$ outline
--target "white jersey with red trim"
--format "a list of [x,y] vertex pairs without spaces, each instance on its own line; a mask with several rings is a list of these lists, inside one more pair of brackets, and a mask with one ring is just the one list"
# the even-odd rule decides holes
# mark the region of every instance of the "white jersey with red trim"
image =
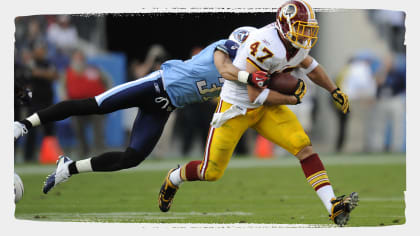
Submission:
[[[288,68],[292,68],[298,66],[309,53],[310,49],[299,49],[297,53],[293,57],[287,58],[285,46],[279,36],[274,23],[273,23],[251,32],[245,42],[240,47],[233,62],[233,64],[241,70],[246,70],[246,66],[247,62],[255,66],[259,70],[265,71],[271,74],[277,71],[282,71]],[[258,104],[253,104],[249,99],[247,88],[247,85],[238,81],[234,81],[226,80],[222,88],[220,97],[226,102],[246,108],[255,108],[259,106]]]

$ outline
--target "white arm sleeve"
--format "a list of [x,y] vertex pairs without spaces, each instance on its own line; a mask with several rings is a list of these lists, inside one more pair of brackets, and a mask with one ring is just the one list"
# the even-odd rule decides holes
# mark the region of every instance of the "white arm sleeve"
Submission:
[[253,103],[254,104],[256,104],[263,105],[267,98],[269,94],[269,90],[271,90],[267,88],[263,90],[257,97]]
[[305,69],[306,68],[303,68],[303,72],[306,74],[308,74],[314,70],[319,64],[313,57],[313,61],[312,62],[309,66],[309,67]]

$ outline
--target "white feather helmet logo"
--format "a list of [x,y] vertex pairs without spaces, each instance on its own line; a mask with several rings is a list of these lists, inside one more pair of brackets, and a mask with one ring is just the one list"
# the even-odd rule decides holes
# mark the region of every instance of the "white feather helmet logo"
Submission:
[[297,13],[297,9],[296,5],[292,4],[289,4],[283,8],[283,13],[282,13],[285,18],[288,19],[292,19]]

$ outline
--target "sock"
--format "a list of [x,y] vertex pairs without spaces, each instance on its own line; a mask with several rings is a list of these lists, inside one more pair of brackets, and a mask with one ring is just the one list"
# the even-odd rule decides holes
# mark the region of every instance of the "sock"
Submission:
[[27,120],[31,123],[33,127],[39,126],[41,123],[39,116],[37,113],[35,113],[30,116],[25,119]]
[[25,119],[18,122],[21,123],[25,126],[25,127],[28,131],[29,130],[33,127],[31,122]]
[[76,165],[75,163],[77,169],[79,173],[87,172],[91,172],[93,171],[91,163],[91,158],[87,158],[87,159],[76,161]]
[[25,119],[20,121],[19,122],[25,125],[26,129],[30,130],[33,127],[39,126],[41,123],[39,117],[37,113],[35,113]]
[[332,198],[335,198],[335,193],[334,195],[333,189],[331,185],[326,185],[320,188],[316,191],[319,198],[320,198],[328,212],[328,214],[331,214],[331,210],[332,206],[331,201]]
[[183,181],[181,177],[181,168],[179,168],[177,169],[170,174],[169,179],[175,186],[179,186]]
[[[300,161],[303,171],[308,182],[317,193],[327,210],[330,214],[331,206],[330,200],[335,197],[328,177],[325,169],[319,157],[316,153]],[[326,186],[330,186],[326,188]]]
[[71,163],[68,168],[71,175],[86,172],[90,172],[94,171],[92,169],[91,162],[91,158],[87,158],[87,159],[82,160]]
[[202,162],[197,160],[196,161],[192,161],[188,163],[181,167],[181,179],[184,181],[192,181],[201,180],[201,179],[198,173],[198,169]]
[[70,175],[78,174],[79,173],[76,166],[76,162],[74,162],[70,164],[69,165],[68,167]]

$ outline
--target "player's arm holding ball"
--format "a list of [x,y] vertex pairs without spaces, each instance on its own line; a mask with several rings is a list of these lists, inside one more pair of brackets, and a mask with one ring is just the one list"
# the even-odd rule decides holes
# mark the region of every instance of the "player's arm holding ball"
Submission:
[[263,93],[265,89],[261,89],[250,86],[248,86],[248,94],[250,98],[250,100],[261,105],[294,105],[298,104],[298,99],[294,96],[283,94],[267,88],[266,90],[268,94],[267,93],[267,97],[264,102],[262,99],[260,103],[257,99],[260,94],[263,95]]
[[[301,89],[298,91],[298,87],[296,90],[298,93],[300,97],[293,95],[289,95],[282,93],[276,91],[268,88],[260,88],[253,86],[248,85],[248,95],[250,99],[254,103],[262,105],[292,105],[299,104],[301,99],[304,95],[306,93],[306,89],[302,90],[303,86],[300,86]],[[258,71],[252,64],[248,63],[247,62],[246,70],[251,73]],[[302,82],[304,87],[306,88],[305,84]]]
[[315,59],[308,55],[299,65],[305,70],[307,75],[314,83],[328,91],[331,95],[337,107],[345,114],[349,111],[349,107],[348,96],[344,93],[334,84],[325,71],[322,66],[318,64]]
[[[273,60],[277,52],[264,43],[264,38],[260,38],[257,36],[247,41],[245,46],[243,45],[241,53],[246,52],[245,72],[240,72],[247,76],[247,74],[266,73],[266,71],[271,71],[270,68],[275,67],[278,62]],[[299,90],[299,97],[292,93],[287,93],[279,92],[278,90],[270,88],[270,80],[272,80],[271,75],[267,75],[267,78],[262,85],[257,82],[262,79],[256,77],[252,79],[253,83],[248,83],[247,90],[248,88],[248,95],[251,102],[261,105],[292,105],[299,104],[301,99],[306,91],[307,90]],[[238,74],[238,81],[245,82],[243,78],[241,74]],[[302,89],[306,88],[303,85]]]

